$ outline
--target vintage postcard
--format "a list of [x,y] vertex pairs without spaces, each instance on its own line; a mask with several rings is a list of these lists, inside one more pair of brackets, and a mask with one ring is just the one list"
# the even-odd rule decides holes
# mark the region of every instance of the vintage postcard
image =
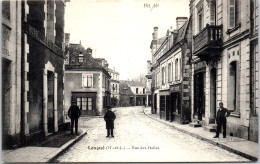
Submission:
[[258,73],[258,0],[86,0],[2,0],[2,49],[2,90],[2,163],[29,162],[53,163],[118,162],[183,162],[258,162],[258,112],[259,106]]

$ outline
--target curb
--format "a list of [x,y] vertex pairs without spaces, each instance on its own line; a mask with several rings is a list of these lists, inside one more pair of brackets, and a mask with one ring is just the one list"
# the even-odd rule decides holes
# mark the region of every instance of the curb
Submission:
[[205,137],[195,134],[179,128],[171,124],[155,118],[150,116],[145,113],[144,109],[143,108],[143,113],[148,117],[154,120],[164,124],[165,125],[172,127],[179,131],[189,135],[198,139],[202,140],[219,147],[223,149],[227,150],[241,156],[251,160],[254,161],[258,161],[258,158],[255,157],[251,155],[240,151],[232,148],[224,144],[214,141],[211,140]]
[[75,139],[70,141],[65,144],[60,148],[56,151],[52,153],[52,154],[47,157],[48,161],[47,159],[47,163],[56,163],[56,158],[66,151],[68,149],[74,145],[74,144],[80,140],[85,136],[87,135],[87,131],[86,131],[84,132],[83,133],[83,134],[79,136]]

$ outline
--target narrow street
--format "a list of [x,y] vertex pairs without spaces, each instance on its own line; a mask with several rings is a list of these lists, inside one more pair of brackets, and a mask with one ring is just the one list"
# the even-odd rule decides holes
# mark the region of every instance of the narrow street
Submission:
[[236,162],[249,161],[249,160],[210,144],[190,136],[151,119],[144,115],[142,107],[127,107],[123,108],[114,108],[113,111],[116,111],[117,118],[115,121],[115,138],[106,138],[106,132],[104,118],[93,118],[88,121],[84,118],[80,120],[79,128],[87,128],[88,134],[81,140],[69,149],[56,160],[59,162],[204,162],[213,162],[217,161]]

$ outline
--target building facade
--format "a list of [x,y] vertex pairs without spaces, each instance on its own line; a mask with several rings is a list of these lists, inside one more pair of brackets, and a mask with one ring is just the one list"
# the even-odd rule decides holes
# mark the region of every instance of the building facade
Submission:
[[21,1],[2,1],[2,143],[3,149],[15,147],[20,146],[21,124],[21,64],[21,32],[22,28],[21,15],[21,9],[22,5]]
[[191,19],[184,17],[176,17],[176,30],[168,30],[164,39],[158,46],[157,33],[158,28],[154,28],[153,39],[150,46],[152,53],[152,65],[151,69],[152,73],[152,97],[153,102],[152,109],[152,113],[156,114],[158,110],[161,119],[172,121],[176,121],[180,123],[189,123],[190,119],[190,81],[191,69],[190,65],[191,49]]
[[256,141],[258,140],[258,74],[258,36],[257,38],[258,30],[258,1],[252,0],[248,1],[236,0],[219,1],[221,0],[190,0],[190,9],[192,20],[192,35],[194,39],[192,41],[192,69],[191,92],[191,104],[192,112],[191,116],[193,121],[198,122],[204,126],[210,126],[215,123],[217,109],[219,102],[223,102],[225,107],[233,111],[227,119],[227,134],[233,135],[239,137]]
[[152,97],[151,93],[152,94],[151,90],[152,86],[152,77],[151,66],[151,62],[149,59],[147,62],[147,73],[145,77],[146,77],[146,91],[145,89],[146,93],[146,104],[147,106],[151,106],[152,101]]
[[118,107],[119,105],[120,99],[119,88],[120,84],[119,79],[119,72],[116,72],[115,69],[113,70],[109,68],[108,71],[111,77],[110,82],[111,99],[111,106],[114,107]]
[[121,107],[134,106],[135,104],[134,98],[134,94],[129,86],[126,82],[127,81],[120,80],[119,91],[120,97],[119,104]]
[[103,59],[96,59],[92,57],[92,51],[90,48],[86,49],[80,44],[69,44],[66,48],[67,57],[67,61],[65,65],[65,86],[64,90],[65,94],[65,106],[66,114],[73,101],[77,101],[77,104],[81,110],[82,116],[91,115],[102,115],[106,110],[107,105],[110,105],[110,87],[109,89],[110,84],[109,80],[111,76],[109,74],[107,70],[108,66],[107,62]]
[[22,5],[21,9],[22,17],[21,19],[22,23],[21,49],[22,53],[21,79],[22,87],[21,114],[22,112],[21,121],[21,126],[22,140],[26,143],[58,131],[58,130],[63,128],[64,124],[64,103],[63,99],[64,95],[63,88],[64,90],[64,28],[65,0],[47,0],[45,1],[21,1]]

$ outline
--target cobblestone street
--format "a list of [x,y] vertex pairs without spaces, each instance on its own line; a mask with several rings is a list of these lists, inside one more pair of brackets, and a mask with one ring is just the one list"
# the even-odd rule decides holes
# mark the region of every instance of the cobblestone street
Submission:
[[102,117],[89,119],[81,118],[79,124],[80,128],[86,128],[88,133],[85,137],[69,149],[56,160],[59,162],[214,162],[218,161],[235,162],[249,161],[249,160],[240,156],[200,140],[178,131],[173,128],[157,122],[144,115],[142,107],[128,107],[124,108],[114,108],[117,118],[115,121],[115,138],[106,138],[105,120]]

